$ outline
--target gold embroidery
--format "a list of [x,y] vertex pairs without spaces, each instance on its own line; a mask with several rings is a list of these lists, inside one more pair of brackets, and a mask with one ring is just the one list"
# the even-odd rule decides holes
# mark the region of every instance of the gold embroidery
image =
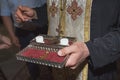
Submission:
[[77,0],[74,0],[71,5],[72,6],[68,6],[67,11],[70,15],[71,13],[71,17],[74,21],[75,20],[78,18],[76,17],[81,15],[83,11],[81,7],[79,7],[77,2],[75,1]]
[[49,12],[51,13],[52,17],[54,17],[58,10],[59,9],[55,6],[55,2],[53,0],[51,7],[50,5]]
[[[87,0],[86,3],[85,15],[84,28],[84,40],[85,42],[89,40],[90,38],[90,22],[91,12],[92,0]],[[82,72],[82,80],[87,80],[88,72],[88,65],[86,61],[86,64],[83,69]]]
[[60,5],[60,12],[59,21],[58,28],[56,28],[57,33],[58,31],[58,36],[64,36],[65,24],[65,16],[66,4],[66,0],[61,0]]

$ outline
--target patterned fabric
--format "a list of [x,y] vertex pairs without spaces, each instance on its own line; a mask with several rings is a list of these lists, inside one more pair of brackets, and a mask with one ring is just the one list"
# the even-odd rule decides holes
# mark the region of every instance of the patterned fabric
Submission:
[[[63,36],[76,37],[77,39],[77,41],[83,41],[85,42],[89,40],[90,38],[90,22],[91,6],[92,0],[49,0],[48,3],[49,19],[49,34],[54,36],[58,35]],[[65,69],[62,71],[65,76],[64,76],[62,80],[87,80],[87,73],[88,71],[87,70],[88,68],[85,61],[85,65],[83,62],[83,65],[79,66],[77,69],[73,70]],[[61,71],[54,69],[56,71],[52,71],[56,74],[62,73],[61,72]],[[58,77],[58,78],[64,75],[60,75],[56,77]],[[60,79],[55,79],[58,80]]]
[[[39,7],[46,3],[46,0],[1,0],[0,3],[0,15],[3,16],[10,16],[12,13],[13,17],[13,20],[14,18],[14,14],[16,10],[16,8],[20,5],[27,6],[32,8]],[[16,20],[14,20],[14,21],[15,21]]]
[[[61,3],[62,5],[62,2],[61,1],[57,0],[49,0],[49,7],[50,5],[49,12],[50,17],[49,15],[49,22],[50,20],[49,25],[49,34],[53,35],[55,35],[53,36],[58,35],[58,31],[56,30],[60,30],[59,27],[59,23],[61,23],[62,29],[61,27],[61,32],[64,32],[63,36],[64,35],[66,36],[77,37],[77,40],[80,41],[84,41],[84,20],[85,14],[86,0],[67,0],[66,1],[67,2],[65,8],[64,6],[60,6]],[[51,6],[55,5],[52,3],[56,2],[54,3],[56,4],[54,8],[56,7],[56,9],[58,8],[57,12],[54,13],[50,11],[51,7]],[[78,2],[77,5],[76,10],[77,14],[75,13],[73,12],[75,11],[71,12],[75,14],[71,14],[70,12],[73,8],[74,7],[74,3],[77,2]],[[56,16],[50,16],[54,14]],[[65,10],[62,10],[63,7]],[[75,19],[72,18],[75,17]],[[53,20],[54,24],[52,22]],[[62,1],[65,1],[66,0],[64,0]],[[73,6],[73,7],[69,7],[72,6]],[[61,20],[62,22],[59,21]],[[53,8],[52,10],[54,10]],[[79,12],[79,16],[78,14]],[[73,32],[74,30],[74,34]],[[66,2],[63,2],[64,3]],[[82,27],[79,27],[80,26]],[[78,34],[79,33],[81,34]]]
[[67,11],[71,16],[72,19],[75,20],[78,18],[76,17],[81,15],[83,11],[81,7],[79,6],[78,5],[77,1],[75,0],[70,4],[72,5],[68,6]]

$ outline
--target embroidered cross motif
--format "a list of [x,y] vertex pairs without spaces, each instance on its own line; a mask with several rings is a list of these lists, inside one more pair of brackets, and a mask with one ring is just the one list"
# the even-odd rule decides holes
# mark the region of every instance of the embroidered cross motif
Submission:
[[77,2],[78,1],[74,0],[71,5],[72,6],[68,6],[67,11],[71,16],[72,19],[75,20],[77,19],[78,18],[76,17],[81,15],[83,11],[81,7],[79,7]]
[[54,17],[58,10],[59,9],[55,6],[55,2],[52,2],[52,4],[49,9],[50,14],[51,12],[52,17]]

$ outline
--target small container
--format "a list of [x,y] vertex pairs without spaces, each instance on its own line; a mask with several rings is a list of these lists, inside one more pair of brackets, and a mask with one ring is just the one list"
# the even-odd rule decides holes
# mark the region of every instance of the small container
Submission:
[[37,43],[44,43],[44,39],[43,36],[37,36],[35,39]]

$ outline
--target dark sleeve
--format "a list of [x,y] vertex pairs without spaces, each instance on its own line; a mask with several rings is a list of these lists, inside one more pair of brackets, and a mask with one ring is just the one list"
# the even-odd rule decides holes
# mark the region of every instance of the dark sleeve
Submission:
[[[117,1],[111,0],[110,0],[110,4],[108,4],[106,8],[102,7],[102,9],[98,4],[103,3],[103,0],[101,3],[101,0],[98,0],[97,4],[95,4],[91,6],[95,6],[91,9],[93,10],[94,8],[94,12],[93,15],[98,14],[97,19],[95,19],[94,15],[91,20],[94,19],[95,24],[92,24],[92,29],[94,33],[94,34],[91,31],[92,35],[90,36],[95,35],[96,35],[97,37],[97,38],[92,37],[92,39],[90,41],[86,42],[86,44],[88,48],[90,53],[89,60],[90,64],[94,69],[97,68],[103,67],[109,64],[115,62],[119,57],[120,59],[120,7],[119,3],[120,5],[120,0],[115,0]],[[98,31],[98,33],[94,30],[98,30],[98,29],[102,29],[100,31],[103,31],[103,32],[100,32]],[[107,25],[100,26],[99,25],[101,24],[109,24]],[[105,4],[104,4],[106,7],[107,0],[105,0]],[[100,36],[97,36],[98,35],[100,34],[104,34],[103,35],[99,37]],[[104,17],[102,16],[102,12],[103,13]],[[97,26],[99,26],[99,27],[96,29]],[[94,27],[93,29],[93,25],[95,25]],[[111,6],[114,5],[115,7]],[[105,31],[107,32],[104,33],[104,32]],[[105,11],[103,12],[100,11]],[[111,22],[108,21],[110,20]],[[95,34],[95,32],[97,33]]]
[[33,19],[32,21],[39,24],[40,26],[44,26],[48,24],[48,20],[47,9],[47,5],[46,2],[43,6],[34,8],[37,13],[37,15],[38,19]]
[[90,53],[90,58],[89,56],[90,60],[90,64],[95,68],[103,67],[104,66],[115,61],[119,58],[120,58],[120,26],[111,32],[107,34],[103,37],[94,39],[95,40],[86,42],[86,44],[88,48]]

